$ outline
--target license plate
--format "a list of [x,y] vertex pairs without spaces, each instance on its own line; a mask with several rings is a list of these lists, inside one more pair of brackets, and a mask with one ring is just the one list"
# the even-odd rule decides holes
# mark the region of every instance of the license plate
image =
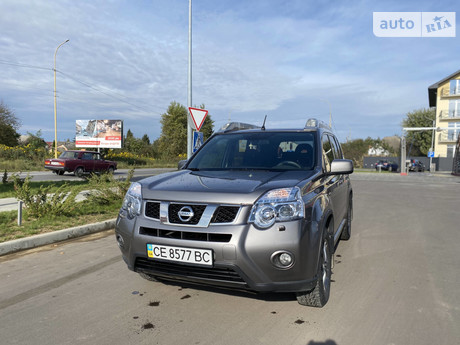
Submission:
[[168,246],[151,244],[147,244],[147,253],[149,258],[178,262],[194,264],[198,265],[211,266],[213,265],[213,254],[212,250],[208,249],[202,249]]

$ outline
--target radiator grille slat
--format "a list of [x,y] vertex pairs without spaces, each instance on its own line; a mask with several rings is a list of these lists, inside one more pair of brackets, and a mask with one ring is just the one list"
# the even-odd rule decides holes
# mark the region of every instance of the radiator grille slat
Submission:
[[175,230],[167,230],[145,227],[140,227],[139,232],[141,235],[145,235],[155,237],[167,238],[194,241],[219,242],[227,243],[231,241],[232,235],[230,234],[215,233],[199,232],[181,231]]
[[230,268],[203,267],[186,265],[161,261],[150,260],[145,258],[136,258],[135,271],[144,271],[154,275],[163,276],[171,279],[196,280],[216,284],[237,286],[241,288],[247,288],[247,284],[237,272]]

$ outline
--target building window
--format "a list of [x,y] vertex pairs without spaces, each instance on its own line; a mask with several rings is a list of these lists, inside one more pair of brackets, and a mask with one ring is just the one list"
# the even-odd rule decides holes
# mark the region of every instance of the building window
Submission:
[[450,95],[453,95],[460,94],[460,80],[458,79],[454,80],[451,80],[450,83]]
[[458,122],[449,122],[448,125],[448,140],[451,141],[457,141],[458,136],[460,133],[460,123]]
[[460,100],[450,100],[449,103],[449,117],[460,117]]
[[453,158],[454,156],[455,146],[453,145],[448,145],[447,148],[447,158]]

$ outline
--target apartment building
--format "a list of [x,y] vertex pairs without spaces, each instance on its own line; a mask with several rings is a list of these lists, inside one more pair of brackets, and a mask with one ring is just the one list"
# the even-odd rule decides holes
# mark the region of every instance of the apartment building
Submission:
[[435,126],[438,130],[436,131],[434,149],[435,153],[435,157],[442,157],[453,158],[455,155],[456,145],[460,132],[460,70],[459,70],[436,83],[428,87],[429,107],[436,107],[436,122]]

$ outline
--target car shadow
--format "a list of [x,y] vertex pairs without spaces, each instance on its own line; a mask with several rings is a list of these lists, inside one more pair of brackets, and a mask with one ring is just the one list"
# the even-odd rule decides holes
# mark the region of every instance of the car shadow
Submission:
[[244,298],[253,299],[271,302],[277,302],[296,301],[295,293],[285,293],[263,292],[259,292],[248,290],[232,288],[221,287],[208,285],[196,284],[190,282],[186,282],[171,280],[167,280],[166,278],[162,278],[156,277],[159,282],[166,285],[178,287],[182,289],[192,289],[200,291],[204,291],[212,293],[221,294],[225,294],[230,296],[234,296]]

